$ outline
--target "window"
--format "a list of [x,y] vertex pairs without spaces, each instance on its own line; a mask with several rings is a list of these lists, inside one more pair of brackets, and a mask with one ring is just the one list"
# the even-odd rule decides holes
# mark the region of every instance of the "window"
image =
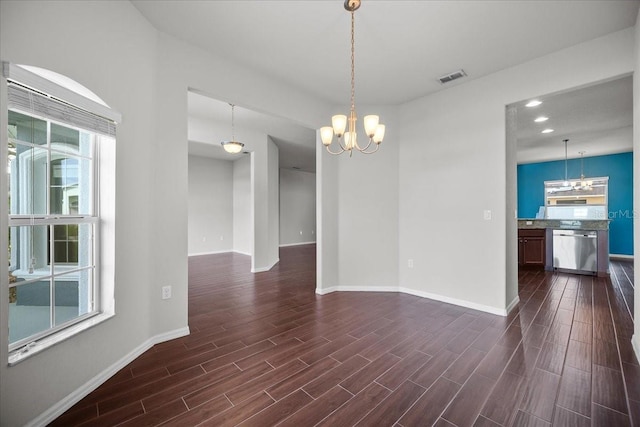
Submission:
[[8,219],[9,333],[10,363],[21,360],[36,348],[43,349],[95,323],[96,318],[108,313],[114,302],[101,301],[105,295],[101,278],[101,231],[103,227],[100,202],[101,183],[100,156],[104,145],[114,145],[115,127],[113,121],[8,78],[7,133]]

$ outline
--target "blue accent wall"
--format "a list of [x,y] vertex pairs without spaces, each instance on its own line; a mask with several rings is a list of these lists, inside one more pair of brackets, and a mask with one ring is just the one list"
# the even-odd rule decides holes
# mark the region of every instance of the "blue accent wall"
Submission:
[[[609,196],[608,205],[610,224],[610,253],[622,255],[633,255],[633,152],[617,154],[584,158],[584,171],[586,177],[609,177]],[[539,163],[517,165],[518,192],[518,217],[523,218],[534,218],[540,206],[544,206],[544,181],[563,180],[565,171],[564,160]],[[568,163],[568,177],[575,179],[580,177],[580,159],[570,159]]]

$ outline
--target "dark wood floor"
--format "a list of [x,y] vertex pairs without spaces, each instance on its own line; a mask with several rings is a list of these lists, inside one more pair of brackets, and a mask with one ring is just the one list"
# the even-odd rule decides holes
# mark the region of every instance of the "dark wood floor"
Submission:
[[520,305],[508,318],[399,293],[337,293],[315,296],[315,245],[281,249],[281,261],[271,272],[250,274],[249,257],[233,254],[193,257],[189,263],[189,336],[155,346],[61,416],[53,425],[100,425],[241,426],[393,426],[617,426],[640,425],[640,368],[629,343],[633,330],[633,264],[625,261],[613,264],[611,280],[527,270],[519,274]]

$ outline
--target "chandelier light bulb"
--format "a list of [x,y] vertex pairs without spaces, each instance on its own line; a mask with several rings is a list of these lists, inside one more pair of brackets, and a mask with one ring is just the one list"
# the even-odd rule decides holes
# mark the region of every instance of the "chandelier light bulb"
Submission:
[[347,123],[347,116],[345,115],[335,115],[333,116],[332,117],[332,123],[333,131],[338,138],[342,137],[344,134],[346,129]]
[[379,116],[375,115],[368,115],[364,117],[364,126],[366,135],[370,138],[373,138],[379,123]]
[[347,132],[344,134],[345,146],[346,150],[351,150],[356,147],[357,141],[357,133],[355,132]]
[[373,136],[373,142],[377,144],[381,143],[384,137],[385,133],[385,125],[381,124],[378,124],[376,128],[375,132]]
[[320,128],[321,137],[323,145],[327,147],[331,144],[333,138],[334,130],[332,127],[327,126]]

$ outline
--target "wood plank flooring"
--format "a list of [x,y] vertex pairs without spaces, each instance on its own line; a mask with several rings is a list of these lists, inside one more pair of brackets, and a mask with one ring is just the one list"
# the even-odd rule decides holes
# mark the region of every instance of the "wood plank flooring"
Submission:
[[520,305],[506,318],[400,293],[334,293],[322,296],[315,295],[315,244],[281,249],[280,262],[272,271],[251,275],[249,256],[230,254],[193,257],[189,262],[189,323],[191,335],[153,347],[53,422],[53,426],[158,426],[314,426],[625,426],[640,425],[640,367],[630,344],[633,327],[633,263],[613,262],[611,279],[523,270],[519,276]]

